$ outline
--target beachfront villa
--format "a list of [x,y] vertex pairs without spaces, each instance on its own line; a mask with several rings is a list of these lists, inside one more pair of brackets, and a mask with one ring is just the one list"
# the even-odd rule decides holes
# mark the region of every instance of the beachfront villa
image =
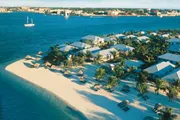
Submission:
[[157,36],[157,33],[155,32],[151,32],[150,35],[155,36]]
[[142,37],[138,37],[134,39],[134,41],[139,42],[146,43],[150,42],[150,38],[146,36],[140,36]]
[[180,80],[180,68],[178,68],[174,70],[170,73],[162,78],[164,80],[168,81],[169,82],[173,82],[177,80]]
[[134,35],[127,35],[129,36],[125,36],[124,39],[132,39],[137,37]]
[[168,50],[172,52],[179,52],[180,54],[180,39],[178,38],[173,38],[169,40],[168,39],[169,45],[169,46]]
[[163,38],[169,38],[171,36],[168,34],[164,34],[160,36]]
[[107,42],[113,42],[117,40],[113,37],[104,37],[104,41]]
[[126,67],[134,67],[138,68],[143,67],[141,66],[145,64],[143,61],[139,60],[125,60],[125,63]]
[[168,62],[161,62],[155,65],[149,67],[143,70],[145,71],[152,75],[153,78],[160,78],[164,76],[174,70],[175,66],[175,65],[167,61]]
[[169,53],[168,53],[158,56],[158,60],[159,62],[164,61],[169,61],[174,64],[178,64],[180,61],[180,55]]
[[92,35],[88,35],[83,37],[82,36],[82,41],[85,42],[88,40],[92,42],[92,44],[96,44],[95,45],[99,44],[104,43],[104,38],[103,38],[96,36]]
[[123,34],[117,34],[113,36],[117,37],[115,38],[124,39],[125,37],[125,35]]
[[88,51],[92,53],[99,52],[101,49],[98,47],[93,47],[91,48],[86,49],[79,51],[82,52],[84,54],[86,54]]
[[103,50],[93,53],[93,55],[92,53],[93,57],[97,58],[98,55],[101,55],[102,56],[102,60],[105,61],[107,61],[113,59],[113,54],[111,53],[115,51],[118,52],[115,48],[110,48],[108,49]]
[[60,48],[59,50],[63,52],[68,52],[74,49],[75,49],[75,47],[70,45],[65,45],[65,46]]
[[114,48],[119,51],[123,53],[127,53],[132,51],[136,48],[133,48],[133,47],[122,44],[117,44],[113,46],[110,47],[113,48]]
[[91,46],[91,45],[81,42],[75,42],[70,45],[73,46],[81,50],[84,49],[90,48]]

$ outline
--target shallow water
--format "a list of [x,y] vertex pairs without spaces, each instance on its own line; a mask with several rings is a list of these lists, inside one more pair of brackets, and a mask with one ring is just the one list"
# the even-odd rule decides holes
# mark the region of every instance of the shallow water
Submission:
[[[151,30],[176,28],[180,28],[180,17],[166,17],[162,18],[156,17],[91,17],[78,17],[72,16],[67,20],[61,16],[55,16],[38,14],[32,13],[12,13],[8,14],[0,14],[0,65],[6,62],[18,59],[23,57],[27,54],[35,54],[40,50],[44,51],[48,49],[50,45],[79,40],[83,36],[88,34],[101,35],[111,33],[116,33],[129,30]],[[14,79],[8,74],[1,71],[0,78],[0,119],[7,120],[58,120],[85,119],[83,115],[67,106],[63,102],[59,100],[54,96],[48,93],[43,91],[37,87],[32,86],[19,79]],[[36,26],[32,28],[25,28],[24,25],[27,16],[34,19]]]

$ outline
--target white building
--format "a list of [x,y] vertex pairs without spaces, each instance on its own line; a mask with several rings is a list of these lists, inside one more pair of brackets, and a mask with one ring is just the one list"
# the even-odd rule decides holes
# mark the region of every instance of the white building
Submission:
[[150,38],[146,36],[140,36],[142,37],[138,37],[134,40],[138,42],[146,43],[150,42]]
[[121,39],[125,38],[125,35],[123,34],[117,34],[113,36],[116,36],[114,37]]
[[125,60],[125,65],[128,67],[134,67],[138,68],[145,64],[143,61],[139,60]]
[[96,36],[92,35],[88,35],[84,37],[82,37],[83,42],[84,41],[88,40],[92,41],[93,45],[94,44],[104,43],[104,38],[103,38]]
[[152,75],[153,78],[160,78],[164,76],[174,70],[175,66],[175,65],[169,62],[163,62],[159,63],[155,65],[149,67],[143,70],[145,71]]
[[180,68],[178,68],[174,70],[170,73],[162,78],[163,80],[167,80],[169,82],[173,82],[180,79]]
[[169,46],[168,50],[174,52],[180,52],[180,39],[178,38],[173,38],[169,40],[168,39],[169,45]]
[[129,39],[136,38],[136,36],[134,35],[129,35],[124,37],[125,39]]
[[63,52],[68,52],[74,49],[75,49],[75,47],[70,45],[66,45],[66,46],[60,48],[59,50]]
[[79,49],[86,49],[91,47],[91,45],[81,42],[75,42],[70,45],[73,46]]
[[164,34],[160,36],[164,38],[169,38],[171,36],[168,34]]
[[104,37],[104,41],[107,42],[116,41],[116,39],[112,37]]
[[114,51],[119,52],[114,48],[110,48],[108,49],[102,50],[94,53],[92,54],[94,58],[95,56],[95,58],[99,55],[103,56],[102,57],[102,60],[105,61],[107,61],[113,59],[113,55],[112,52]]
[[85,49],[81,51],[82,53],[86,54],[88,51],[92,53],[99,52],[101,49],[98,47],[94,47],[86,49]]
[[110,47],[113,48],[114,48],[121,52],[126,53],[127,53],[134,50],[134,48],[133,47],[122,44],[118,44]]
[[176,64],[180,62],[180,55],[178,55],[170,53],[168,53],[158,56],[158,61],[161,61],[159,62],[164,61],[169,61],[174,64]]
[[157,33],[155,32],[151,32],[150,35],[155,36],[157,36]]

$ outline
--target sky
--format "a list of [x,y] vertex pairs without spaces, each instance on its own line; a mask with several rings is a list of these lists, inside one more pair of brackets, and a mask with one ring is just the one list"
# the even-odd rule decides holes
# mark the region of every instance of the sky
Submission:
[[180,9],[180,0],[0,0],[0,6],[24,6],[41,7],[93,7],[97,8],[98,7],[103,8],[107,7],[114,8],[163,8],[176,9]]

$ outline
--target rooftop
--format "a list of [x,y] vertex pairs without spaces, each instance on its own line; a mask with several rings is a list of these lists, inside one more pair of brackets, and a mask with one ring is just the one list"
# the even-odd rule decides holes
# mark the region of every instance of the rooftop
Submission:
[[174,70],[170,73],[164,77],[162,79],[166,80],[170,82],[174,82],[172,81],[180,79],[180,67]]
[[158,56],[158,58],[162,59],[176,62],[180,62],[180,55],[178,55],[170,53],[168,53]]
[[179,42],[180,44],[180,38],[171,38],[173,39],[169,39],[168,42]]
[[113,48],[114,48],[118,50],[123,51],[125,52],[134,50],[134,48],[133,47],[122,44],[118,44],[110,47]]
[[91,45],[81,42],[75,42],[70,45],[72,46],[83,49],[86,48],[90,48],[91,46]]

